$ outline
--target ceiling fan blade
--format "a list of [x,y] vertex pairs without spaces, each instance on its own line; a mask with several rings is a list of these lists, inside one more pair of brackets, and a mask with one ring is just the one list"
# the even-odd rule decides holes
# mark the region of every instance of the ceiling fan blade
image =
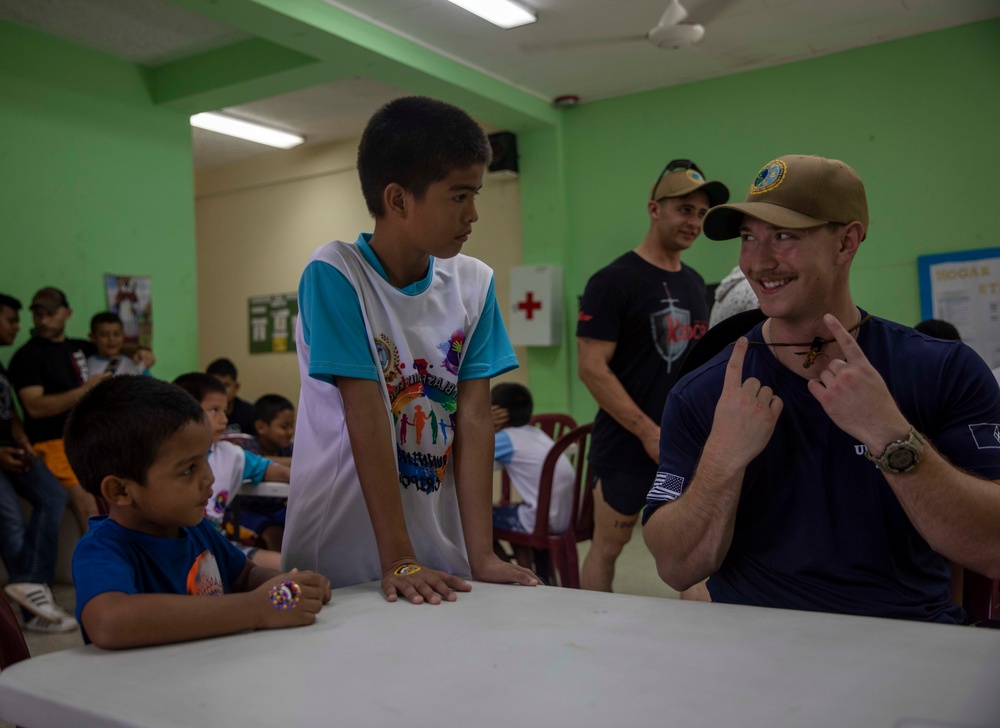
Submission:
[[687,10],[680,4],[679,0],[670,0],[670,2],[659,20],[657,27],[662,27],[675,25],[683,21],[687,18],[688,14]]
[[538,53],[592,49],[612,45],[647,40],[647,35],[631,35],[625,36],[571,40],[520,44],[520,49],[528,53]]
[[735,4],[739,0],[699,0],[697,5],[691,13],[692,23],[698,23],[703,25],[711,23],[715,17],[724,11],[731,5]]

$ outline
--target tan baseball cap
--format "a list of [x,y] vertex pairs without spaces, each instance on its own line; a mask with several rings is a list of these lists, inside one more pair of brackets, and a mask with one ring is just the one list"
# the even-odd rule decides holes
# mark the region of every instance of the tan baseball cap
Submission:
[[699,168],[692,162],[688,160],[672,160],[665,167],[651,190],[651,200],[684,196],[698,190],[704,191],[709,198],[710,206],[722,205],[729,200],[729,190],[724,184],[718,181],[707,181]]
[[867,235],[869,218],[865,189],[861,180],[852,168],[841,161],[814,156],[788,155],[777,158],[763,167],[750,187],[745,202],[721,205],[710,209],[703,222],[703,233],[712,240],[725,240],[738,237],[745,214],[780,228],[803,229],[819,226],[830,222],[844,224],[854,221],[860,221]]
[[53,287],[47,287],[40,290],[35,294],[29,307],[32,310],[40,308],[51,314],[58,310],[61,307],[69,307],[65,294],[60,289]]

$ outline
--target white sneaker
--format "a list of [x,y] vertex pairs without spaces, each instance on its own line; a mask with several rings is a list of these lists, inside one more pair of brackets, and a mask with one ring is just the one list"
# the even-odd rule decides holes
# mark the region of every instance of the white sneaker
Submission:
[[51,591],[47,585],[38,583],[23,582],[6,584],[4,591],[9,598],[37,616],[51,622],[59,622],[64,616],[69,616],[55,604]]
[[49,633],[61,633],[75,630],[78,626],[76,620],[67,615],[67,618],[58,620],[48,620],[39,616],[35,616],[26,622],[24,626],[27,630],[36,632]]

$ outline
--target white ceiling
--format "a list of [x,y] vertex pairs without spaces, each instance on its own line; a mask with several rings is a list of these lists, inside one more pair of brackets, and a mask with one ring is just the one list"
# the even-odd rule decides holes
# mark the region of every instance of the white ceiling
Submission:
[[[561,47],[560,43],[642,35],[656,23],[668,0],[521,0],[538,11],[538,23],[509,30],[499,29],[444,0],[322,0],[544,99],[572,93],[586,102],[779,64],[1000,16],[1000,0],[681,0],[690,13],[688,21],[703,23],[706,35],[694,48],[662,51],[644,40]],[[163,0],[0,0],[0,19],[28,26],[150,67],[251,37],[244,33]],[[359,77],[268,98],[228,109],[231,113],[304,133],[310,145],[358,136],[368,116],[384,102],[407,92],[369,79]],[[215,166],[270,152],[267,148],[200,130],[193,131],[196,168]]]

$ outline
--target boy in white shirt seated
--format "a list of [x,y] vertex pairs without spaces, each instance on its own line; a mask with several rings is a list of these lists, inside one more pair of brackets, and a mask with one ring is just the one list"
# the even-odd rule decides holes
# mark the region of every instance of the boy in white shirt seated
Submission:
[[[535,527],[541,471],[545,460],[554,443],[552,439],[538,428],[529,424],[533,407],[531,395],[527,388],[517,383],[500,383],[491,389],[491,405],[507,412],[507,420],[496,425],[494,461],[503,467],[522,500],[519,504],[493,506],[493,527],[531,534]],[[564,532],[569,524],[575,476],[574,467],[564,454],[559,459],[554,472],[549,512],[549,532],[555,534]]]
[[107,372],[114,375],[151,375],[146,367],[123,353],[125,338],[123,324],[119,316],[112,312],[106,311],[94,315],[91,319],[89,337],[97,353],[88,357],[87,363],[91,376]]
[[[197,372],[193,372],[179,376],[174,382],[199,402],[206,415],[212,430],[213,443],[207,459],[215,477],[212,496],[206,507],[205,517],[222,530],[227,507],[238,494],[242,483],[247,480],[255,484],[265,480],[288,483],[290,479],[290,468],[272,461],[222,439],[226,433],[228,421],[226,413],[227,400],[225,386],[214,376]],[[279,551],[251,548],[246,551],[249,558],[256,564],[276,570],[280,568],[280,555]]]

